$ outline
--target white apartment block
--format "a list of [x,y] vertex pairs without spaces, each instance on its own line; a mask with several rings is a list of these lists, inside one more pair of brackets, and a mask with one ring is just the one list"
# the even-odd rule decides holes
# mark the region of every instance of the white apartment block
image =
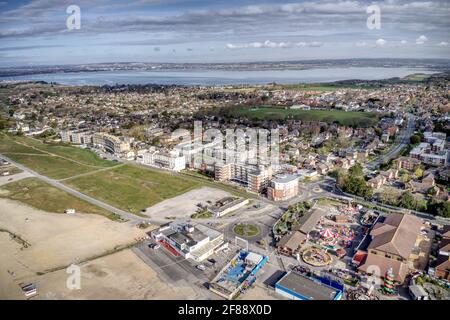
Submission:
[[184,156],[180,156],[176,151],[168,152],[158,151],[154,151],[148,150],[142,154],[142,164],[158,167],[175,171],[179,171],[186,168],[186,162]]
[[120,137],[115,136],[105,133],[95,133],[92,140],[95,147],[99,147],[112,154],[120,155],[128,153],[131,149],[130,143],[121,139]]
[[91,133],[87,131],[77,130],[64,130],[60,132],[62,142],[74,144],[78,144],[85,145],[92,144],[92,135]]
[[445,147],[445,141],[438,138],[428,138],[429,142],[422,142],[412,150],[411,149],[410,156],[414,158],[418,159],[424,163],[435,166],[444,166],[448,164],[449,151]]
[[273,174],[272,168],[269,164],[268,166],[260,165],[259,166],[246,164],[232,163],[225,164],[217,164],[215,167],[215,179],[219,181],[235,181],[244,185],[247,186],[248,191],[255,193],[262,193],[266,189]]

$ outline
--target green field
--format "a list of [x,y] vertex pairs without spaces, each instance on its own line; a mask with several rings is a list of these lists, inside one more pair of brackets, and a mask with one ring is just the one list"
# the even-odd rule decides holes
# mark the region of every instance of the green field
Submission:
[[0,135],[0,152],[15,161],[43,175],[56,179],[62,179],[104,168],[113,167],[116,163],[99,158],[96,154],[88,150],[66,145],[59,145],[47,144],[35,139],[21,136],[14,136]]
[[87,176],[83,176],[72,179],[66,180],[66,184],[84,193],[117,207],[135,214],[139,214],[141,210],[151,206],[166,199],[174,197],[201,186],[201,183],[184,177],[163,172],[157,170],[128,165],[126,165],[106,171],[98,172]]
[[49,212],[62,213],[69,208],[74,208],[77,212],[84,213],[97,214],[102,215],[112,220],[118,220],[118,216],[103,209],[73,196],[61,190],[47,184],[36,178],[27,178],[18,181],[9,183],[1,187],[0,198],[5,198],[22,202],[38,209]]
[[378,121],[378,117],[375,114],[366,112],[349,112],[338,110],[302,110],[288,109],[277,107],[262,106],[258,107],[236,107],[230,110],[232,116],[237,117],[246,117],[252,120],[281,120],[292,119],[306,121],[320,121],[330,123],[337,123],[341,125],[359,127],[368,127],[373,125]]
[[341,89],[363,89],[372,90],[378,87],[371,85],[366,85],[368,84],[363,85],[344,83],[323,83],[311,84],[302,83],[298,84],[277,84],[273,86],[273,89],[279,89],[277,90],[284,89],[292,90],[311,91],[330,92],[335,91]]
[[45,153],[70,159],[83,165],[99,167],[110,167],[115,165],[115,163],[110,161],[106,161],[97,156],[96,154],[88,150],[64,144],[55,144],[45,143],[39,140],[23,136],[10,136],[2,135],[0,139],[1,144],[0,149],[0,153]]

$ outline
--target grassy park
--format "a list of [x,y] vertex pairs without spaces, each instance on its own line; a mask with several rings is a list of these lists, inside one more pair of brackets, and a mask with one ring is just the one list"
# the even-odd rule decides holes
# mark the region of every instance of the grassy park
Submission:
[[187,179],[181,176],[150,169],[130,165],[126,165],[106,171],[103,171],[84,176],[74,178],[64,181],[67,185],[93,197],[117,207],[135,214],[139,214],[141,210],[151,206],[161,201],[177,196],[186,192],[200,187],[201,183]]
[[0,198],[4,198],[22,202],[28,205],[44,211],[56,213],[64,213],[65,210],[69,208],[74,208],[77,212],[84,213],[97,214],[102,215],[112,220],[117,220],[118,216],[71,195],[44,182],[36,178],[28,178],[13,182],[12,182],[2,186],[0,189]]
[[241,195],[245,192],[229,186],[217,184],[203,176],[183,174],[172,174],[163,171],[135,165],[125,165],[103,160],[91,151],[67,145],[43,143],[42,141],[28,137],[18,136],[0,135],[0,152],[15,161],[41,174],[51,178],[61,180],[67,185],[83,193],[98,199],[118,208],[140,215],[141,210],[151,206],[159,202],[182,194],[205,185],[223,189],[233,194]]
[[20,136],[16,136],[0,135],[0,152],[15,161],[43,175],[56,179],[62,179],[104,168],[111,167],[117,165],[113,162],[103,160],[91,151],[72,146],[57,144],[48,144],[36,139]]
[[374,125],[379,120],[375,114],[366,112],[350,112],[339,110],[307,110],[287,109],[279,107],[261,106],[257,107],[236,107],[231,110],[231,115],[235,117],[246,117],[252,120],[281,120],[292,119],[306,121],[320,121],[330,123],[337,123],[341,125],[357,127],[366,127]]

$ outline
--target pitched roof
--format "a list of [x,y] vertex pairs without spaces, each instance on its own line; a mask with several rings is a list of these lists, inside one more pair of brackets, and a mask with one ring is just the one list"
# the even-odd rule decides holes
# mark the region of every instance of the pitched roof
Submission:
[[444,225],[442,233],[442,237],[445,238],[450,238],[450,225]]
[[302,242],[306,239],[306,235],[298,231],[294,231],[293,233],[285,235],[279,242],[277,246],[280,247],[288,248],[293,251],[297,251],[300,246]]
[[450,238],[443,238],[441,242],[440,241],[439,250],[441,250],[439,251],[450,252]]
[[443,255],[439,255],[436,261],[436,267],[434,268],[441,270],[450,270],[450,256]]
[[390,214],[383,222],[379,222],[376,224],[371,232],[372,240],[367,249],[375,249],[380,251],[397,255],[405,259],[408,259],[415,245],[416,239],[420,232],[422,225],[422,220],[412,215],[402,214]]
[[[397,260],[389,259],[383,256],[373,254],[369,253],[363,263],[357,268],[367,273],[375,274],[380,277],[384,277],[389,269],[392,268],[393,274],[396,282],[403,283],[409,271],[408,265]],[[379,274],[376,273],[379,272]]]

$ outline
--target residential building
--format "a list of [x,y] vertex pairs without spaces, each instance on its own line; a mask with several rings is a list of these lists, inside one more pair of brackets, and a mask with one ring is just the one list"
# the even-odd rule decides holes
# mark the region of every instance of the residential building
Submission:
[[270,200],[275,201],[284,201],[292,198],[298,195],[299,189],[299,177],[295,175],[282,175],[284,176],[279,176],[271,180],[269,186],[267,190],[267,195]]
[[180,155],[176,151],[168,152],[157,150],[148,150],[142,154],[142,164],[158,167],[175,171],[180,171],[186,169],[186,162],[184,156]]
[[442,142],[434,141],[433,144],[426,142],[421,143],[412,150],[411,149],[410,156],[414,158],[418,159],[424,163],[435,166],[443,166],[447,165],[448,161],[449,153],[447,149],[443,149]]
[[215,164],[215,179],[219,181],[234,181],[244,185],[247,187],[248,191],[256,193],[263,193],[267,187],[272,176],[272,169],[270,165],[266,166],[262,165],[257,166],[253,165],[234,163],[229,163],[225,164]]
[[60,132],[61,140],[62,142],[74,144],[88,145],[92,144],[92,135],[89,131],[85,130],[64,130]]
[[439,278],[445,279],[450,281],[450,224],[443,227],[442,238],[439,244],[439,248],[438,255],[435,265],[435,276]]
[[414,171],[415,170],[419,167],[421,163],[418,159],[410,157],[399,157],[397,160],[397,169],[405,169],[410,171]]
[[130,143],[123,138],[109,134],[105,133],[94,133],[93,138],[93,145],[103,149],[107,152],[114,154],[119,155],[123,154],[127,152],[131,149]]

